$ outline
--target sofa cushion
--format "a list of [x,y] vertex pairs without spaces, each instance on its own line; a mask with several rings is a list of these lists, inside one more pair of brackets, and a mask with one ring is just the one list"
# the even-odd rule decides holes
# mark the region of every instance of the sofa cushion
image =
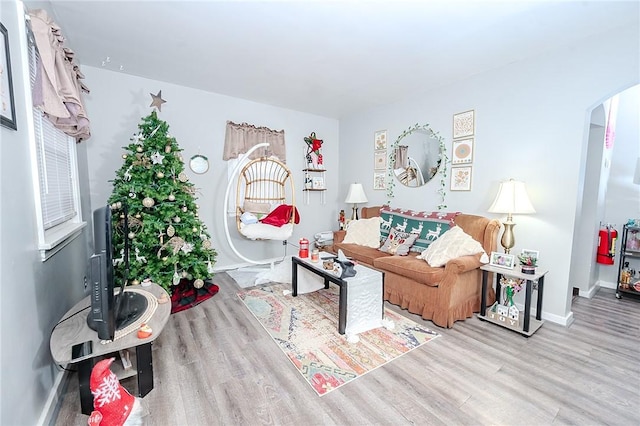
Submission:
[[444,267],[432,267],[422,260],[417,258],[414,252],[407,256],[389,256],[376,258],[373,262],[373,266],[377,269],[394,273],[406,277],[422,284],[435,287],[443,280],[445,271]]
[[345,256],[353,260],[369,265],[373,266],[375,259],[383,257],[391,257],[391,255],[380,251],[376,248],[367,247],[360,245],[342,242],[344,243],[338,243],[334,245],[334,250],[341,250]]
[[414,233],[418,235],[410,250],[419,253],[425,249],[442,234],[454,225],[454,219],[461,212],[424,212],[395,208],[385,205],[380,210],[381,223],[380,227],[381,237],[383,241],[387,239],[391,229],[394,228],[402,232]]
[[418,235],[414,233],[401,232],[393,228],[392,227],[386,240],[379,250],[393,255],[404,256],[408,254],[411,247],[414,243]]
[[428,264],[435,267],[444,266],[448,261],[461,256],[483,253],[484,264],[488,262],[488,257],[484,251],[481,244],[463,231],[459,226],[454,226],[446,232],[421,253],[417,258],[425,260]]
[[343,242],[348,243],[357,244],[369,247],[376,248],[380,247],[380,216],[367,219],[362,219],[350,221],[346,229],[346,234]]

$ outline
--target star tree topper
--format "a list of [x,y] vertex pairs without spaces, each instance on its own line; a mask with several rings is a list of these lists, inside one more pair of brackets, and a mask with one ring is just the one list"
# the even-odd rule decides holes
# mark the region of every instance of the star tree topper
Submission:
[[161,105],[167,102],[161,98],[161,90],[160,90],[157,95],[155,95],[151,93],[150,94],[152,98],[152,102],[150,106],[151,107],[156,107],[160,112],[161,110]]

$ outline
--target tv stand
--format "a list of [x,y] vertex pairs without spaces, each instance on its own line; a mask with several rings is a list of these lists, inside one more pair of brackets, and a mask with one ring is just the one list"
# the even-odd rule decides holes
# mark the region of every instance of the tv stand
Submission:
[[[135,331],[118,338],[114,341],[104,342],[99,339],[96,331],[92,330],[87,324],[87,317],[90,306],[90,298],[88,295],[66,313],[51,334],[50,343],[50,348],[53,360],[59,365],[72,364],[77,365],[81,408],[82,413],[88,415],[93,411],[93,397],[90,390],[89,381],[93,366],[102,359],[109,357],[118,357],[121,350],[128,349],[135,349],[135,358],[136,364],[130,371],[137,375],[137,392],[130,392],[139,397],[143,397],[153,389],[152,343],[160,334],[169,319],[171,308],[171,303],[158,304],[156,310],[146,323],[153,331],[152,335],[143,339],[138,338]],[[122,327],[126,327],[125,319],[131,324],[146,311],[147,307],[143,309],[137,297],[128,295],[128,293],[143,297],[145,306],[147,304],[146,297],[136,292],[125,292],[127,311],[123,318]],[[73,358],[72,353],[72,346],[89,341],[92,341],[92,353]],[[164,294],[169,298],[165,290],[156,284],[146,287],[135,287],[138,291],[143,290],[149,293],[154,297],[158,297]],[[117,378],[129,377],[125,375]]]

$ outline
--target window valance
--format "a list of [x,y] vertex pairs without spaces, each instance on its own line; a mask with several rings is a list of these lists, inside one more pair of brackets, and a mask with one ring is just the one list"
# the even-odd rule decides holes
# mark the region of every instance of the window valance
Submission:
[[263,148],[259,148],[250,155],[250,159],[254,159],[264,157],[275,156],[284,163],[286,163],[285,137],[284,130],[277,131],[264,127],[257,127],[248,123],[237,124],[227,120],[223,158],[224,161],[237,158],[242,154],[248,152],[251,147],[263,142],[268,142],[270,146]]
[[33,88],[33,103],[55,126],[68,135],[74,137],[77,142],[90,138],[89,120],[86,114],[82,98],[82,92],[89,93],[88,89],[80,80],[85,77],[80,71],[79,67],[74,61],[74,51],[64,46],[64,38],[59,27],[49,16],[45,10],[36,9],[29,11],[30,27],[34,37],[36,46],[39,54],[35,81]]

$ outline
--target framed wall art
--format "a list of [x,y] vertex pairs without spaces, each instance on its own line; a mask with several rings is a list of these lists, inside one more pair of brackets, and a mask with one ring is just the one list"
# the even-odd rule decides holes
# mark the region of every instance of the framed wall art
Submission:
[[17,130],[15,111],[15,102],[13,90],[8,35],[6,27],[0,23],[0,42],[4,46],[4,50],[0,47],[0,103],[0,124],[11,129]]
[[459,113],[453,115],[453,139],[472,136],[474,135],[475,119],[475,111],[473,110]]
[[376,150],[378,151],[374,151],[374,170],[381,170],[385,171],[387,167],[387,154],[386,150]]
[[373,189],[376,190],[385,190],[386,188],[386,172],[374,172],[373,179]]
[[471,186],[472,166],[464,166],[462,167],[451,167],[451,182],[450,191],[471,191]]
[[387,131],[385,130],[379,130],[374,133],[374,150],[386,150],[387,148]]
[[452,145],[452,158],[451,163],[452,165],[461,164],[468,164],[472,163],[473,159],[473,146],[474,138],[466,138],[465,139],[453,140]]

